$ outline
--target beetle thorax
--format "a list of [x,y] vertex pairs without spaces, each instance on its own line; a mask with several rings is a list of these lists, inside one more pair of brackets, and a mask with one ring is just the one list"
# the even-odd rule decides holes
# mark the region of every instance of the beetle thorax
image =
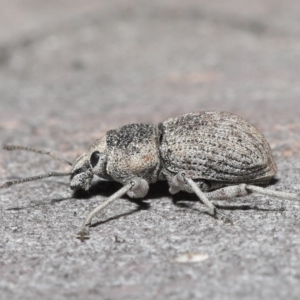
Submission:
[[138,177],[145,179],[150,183],[156,182],[160,165],[159,150],[159,138],[157,126],[146,124],[130,124],[132,125],[127,125],[115,130],[108,131],[106,136],[107,154],[107,162],[106,169],[107,173],[113,180],[124,183],[133,178]]

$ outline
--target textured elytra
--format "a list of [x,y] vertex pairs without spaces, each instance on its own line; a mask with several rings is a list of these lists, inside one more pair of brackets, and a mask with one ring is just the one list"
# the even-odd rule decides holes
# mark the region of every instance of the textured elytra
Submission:
[[160,152],[165,172],[175,174],[180,171],[185,171],[185,173],[193,179],[202,179],[230,183],[238,183],[249,182],[265,184],[276,174],[276,166],[268,143],[260,131],[243,119],[237,116],[224,112],[199,112],[197,113],[190,113],[169,119],[160,124],[161,137]]
[[160,163],[159,152],[159,143],[157,126],[146,124],[132,124],[130,125],[126,125],[118,129],[108,131],[106,135],[107,153],[107,174],[117,181],[125,183],[132,178],[136,177],[140,177],[147,180],[150,184],[157,181],[157,176]]

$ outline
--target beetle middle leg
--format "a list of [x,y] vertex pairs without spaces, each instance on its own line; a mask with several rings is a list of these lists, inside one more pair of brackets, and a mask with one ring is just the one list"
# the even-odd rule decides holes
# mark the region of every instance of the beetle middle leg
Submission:
[[[198,184],[193,180],[185,175],[185,172],[179,172],[168,180],[170,188],[169,190],[171,194],[174,194],[180,191],[194,192],[198,197],[203,204],[205,204],[208,209],[208,213],[213,216],[218,217],[216,218],[220,219],[226,223],[232,223],[232,222],[226,215],[219,211],[213,203],[208,199],[207,195],[203,192],[199,186],[199,182]],[[204,181],[203,184],[205,184]]]
[[147,181],[141,178],[134,178],[128,183],[122,187],[122,188],[112,195],[104,202],[91,211],[84,221],[81,229],[78,233],[76,237],[82,241],[86,239],[89,239],[89,227],[90,229],[92,219],[98,214],[102,211],[112,202],[120,198],[125,194],[127,193],[128,196],[132,198],[140,198],[144,197],[148,193],[149,187],[149,185]]

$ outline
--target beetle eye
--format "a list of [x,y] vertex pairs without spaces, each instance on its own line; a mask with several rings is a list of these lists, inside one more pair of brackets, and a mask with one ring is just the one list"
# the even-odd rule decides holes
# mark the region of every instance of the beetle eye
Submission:
[[93,152],[90,158],[90,162],[93,169],[97,164],[98,163],[100,156],[100,152],[98,151],[94,151],[96,152]]

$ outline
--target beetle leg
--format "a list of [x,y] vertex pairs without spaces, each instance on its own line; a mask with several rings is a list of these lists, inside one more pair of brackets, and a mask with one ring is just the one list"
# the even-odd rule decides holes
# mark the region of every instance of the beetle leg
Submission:
[[205,205],[207,206],[209,214],[214,215],[216,214],[216,208],[214,205],[206,196],[198,186],[193,180],[187,177],[185,177],[185,179],[187,183],[192,189],[194,192]]
[[78,233],[76,237],[82,241],[86,239],[89,239],[89,229],[91,225],[91,221],[93,217],[94,217],[102,211],[112,202],[118,199],[127,193],[130,197],[134,198],[138,198],[143,197],[147,194],[149,187],[148,182],[143,179],[139,178],[135,178],[115,193],[112,195],[104,202],[91,211],[84,221],[80,231]]
[[248,195],[250,192],[251,194],[250,190],[247,189],[248,185],[244,184],[238,184],[240,185],[229,186],[221,188],[211,192],[204,193],[207,198],[211,200],[228,200],[232,199],[236,197]]
[[277,197],[288,200],[291,200],[300,201],[300,195],[298,194],[283,192],[273,190],[257,186],[253,185],[246,185],[246,189],[251,192],[255,192],[260,194],[265,195]]
[[236,197],[245,196],[253,192],[264,195],[272,196],[285,199],[287,200],[291,200],[300,201],[300,195],[291,193],[277,191],[257,186],[253,185],[241,184],[237,185],[224,187],[214,191],[210,192],[204,193],[207,198],[211,200],[228,200],[232,199]]
[[[208,213],[213,216],[214,216],[223,221],[226,223],[232,223],[232,221],[224,214],[218,210],[215,206],[207,197],[193,180],[187,177],[186,177],[184,172],[181,172],[174,176],[179,182],[181,182],[179,186],[177,187],[181,187],[184,191],[183,186],[181,180],[183,179],[184,184],[187,184],[191,189],[199,198],[202,203],[205,204],[208,209]],[[170,189],[171,190],[172,186]]]

